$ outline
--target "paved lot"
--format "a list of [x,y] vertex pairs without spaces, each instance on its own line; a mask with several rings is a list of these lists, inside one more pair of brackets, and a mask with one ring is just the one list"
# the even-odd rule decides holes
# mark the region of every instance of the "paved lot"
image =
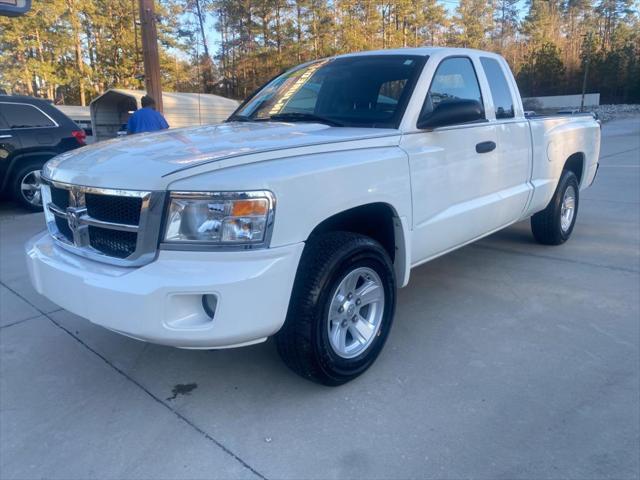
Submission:
[[[62,310],[37,295],[29,285],[22,256],[22,243],[44,225],[40,214],[25,215],[10,205],[0,205],[0,474],[2,478],[347,478],[510,478],[535,479],[639,478],[639,410],[640,226],[640,118],[608,123],[604,130],[602,164],[596,183],[583,197],[573,239],[563,247],[544,247],[533,243],[526,221],[413,271],[411,285],[400,291],[396,322],[382,356],[367,374],[344,387],[332,389],[310,384],[291,373],[280,363],[272,343],[228,351],[187,351],[145,344],[108,332]],[[177,385],[197,384],[188,394],[174,391]]]

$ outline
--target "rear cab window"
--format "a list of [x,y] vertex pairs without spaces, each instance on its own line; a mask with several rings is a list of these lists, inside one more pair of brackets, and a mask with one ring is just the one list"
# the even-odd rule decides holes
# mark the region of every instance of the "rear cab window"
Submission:
[[423,106],[421,115],[427,115],[432,112],[439,104],[451,101],[462,100],[473,100],[478,102],[483,106],[483,100],[478,80],[471,60],[467,57],[451,57],[443,60],[437,68]]
[[491,95],[492,96],[495,110],[496,119],[506,119],[515,117],[514,103],[510,89],[502,67],[498,61],[492,58],[486,57],[481,57],[480,60],[489,84]]
[[56,123],[48,116],[38,108],[29,104],[13,103],[0,103],[0,115],[6,120],[9,128],[14,129],[36,128],[57,127]]

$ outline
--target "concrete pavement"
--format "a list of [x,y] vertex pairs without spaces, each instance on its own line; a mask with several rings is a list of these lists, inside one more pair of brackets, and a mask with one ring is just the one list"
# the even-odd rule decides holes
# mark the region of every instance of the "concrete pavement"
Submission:
[[28,283],[22,252],[24,241],[43,227],[42,214],[25,214],[7,204],[0,207],[0,478],[414,478],[631,479],[640,476],[640,329],[640,118],[610,122],[604,126],[600,173],[594,186],[583,195],[572,240],[559,248],[534,244],[526,221],[414,270],[408,287],[400,291],[396,321],[387,344],[376,364],[362,377],[341,388],[325,388],[302,380],[281,365],[272,342],[242,349],[217,351],[188,351],[142,343],[110,332],[62,310],[36,294]]

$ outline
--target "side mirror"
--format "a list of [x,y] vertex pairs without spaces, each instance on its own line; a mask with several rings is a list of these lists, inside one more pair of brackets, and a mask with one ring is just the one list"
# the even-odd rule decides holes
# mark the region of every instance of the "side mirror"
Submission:
[[470,122],[484,119],[484,113],[481,104],[475,100],[460,99],[460,100],[445,101],[441,103],[430,113],[420,117],[417,123],[417,128],[422,129],[427,129]]

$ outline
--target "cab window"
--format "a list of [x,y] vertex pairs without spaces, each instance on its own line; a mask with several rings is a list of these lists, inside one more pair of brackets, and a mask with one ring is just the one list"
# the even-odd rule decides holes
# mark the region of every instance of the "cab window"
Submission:
[[512,118],[515,116],[514,109],[514,104],[509,86],[506,79],[504,72],[498,61],[494,59],[486,57],[481,57],[481,63],[486,75],[489,85],[495,109],[496,119]]
[[40,110],[32,105],[12,103],[2,103],[0,106],[0,113],[5,119],[9,125],[9,128],[14,129],[31,128],[52,127],[56,126],[54,122]]
[[433,79],[422,110],[422,115],[427,115],[433,111],[439,104],[450,101],[463,100],[474,100],[478,102],[482,105],[482,97],[476,74],[472,63],[470,59],[465,57],[456,57],[443,60],[438,67]]

